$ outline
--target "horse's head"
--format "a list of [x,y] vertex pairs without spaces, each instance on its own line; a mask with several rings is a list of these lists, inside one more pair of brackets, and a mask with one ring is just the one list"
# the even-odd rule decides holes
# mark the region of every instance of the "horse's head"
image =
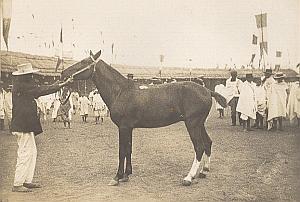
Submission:
[[100,51],[95,54],[95,56],[91,51],[90,53],[90,57],[88,57],[70,66],[63,71],[61,75],[61,80],[65,80],[64,79],[69,77],[72,76],[74,77],[74,80],[85,80],[89,78],[93,72],[93,69],[88,67],[92,66],[97,60],[100,57],[101,53],[101,49]]

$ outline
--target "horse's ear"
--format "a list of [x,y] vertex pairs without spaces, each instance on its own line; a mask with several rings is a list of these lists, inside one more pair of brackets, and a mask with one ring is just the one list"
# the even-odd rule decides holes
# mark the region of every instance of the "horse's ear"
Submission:
[[93,58],[96,60],[100,57],[101,53],[101,50],[99,50],[94,56],[93,54]]
[[94,55],[92,51],[90,50],[89,55],[90,53],[90,57],[91,55],[94,59]]

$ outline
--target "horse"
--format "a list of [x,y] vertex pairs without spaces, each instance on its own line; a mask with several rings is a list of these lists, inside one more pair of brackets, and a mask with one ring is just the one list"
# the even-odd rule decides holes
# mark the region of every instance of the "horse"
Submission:
[[[173,83],[154,85],[148,88],[140,89],[138,83],[121,75],[117,70],[100,59],[101,50],[94,55],[92,53],[90,57],[86,58],[64,70],[61,75],[61,80],[71,76],[76,80],[84,80],[91,79],[95,85],[108,108],[110,112],[111,119],[118,128],[119,132],[119,162],[117,172],[115,176],[108,184],[116,187],[120,182],[127,182],[132,171],[131,154],[132,156],[132,133],[134,128],[154,128],[167,126],[182,121],[184,122],[193,145],[195,153],[194,161],[189,172],[182,182],[183,186],[190,186],[194,177],[205,177],[204,171],[209,171],[209,166],[211,153],[212,141],[207,132],[204,125],[212,105],[212,96],[221,106],[226,107],[227,103],[225,98],[221,95],[206,88],[194,82],[189,81]],[[126,160],[126,166],[124,172],[124,166]]]

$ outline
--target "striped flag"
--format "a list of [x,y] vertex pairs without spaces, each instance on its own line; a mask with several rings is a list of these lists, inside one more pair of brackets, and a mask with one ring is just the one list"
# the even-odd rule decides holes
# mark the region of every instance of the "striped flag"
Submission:
[[2,12],[3,28],[3,37],[8,51],[8,38],[10,26],[12,10],[12,0],[2,0],[1,8],[0,8]]
[[268,43],[266,42],[260,42],[260,55],[263,55],[263,51],[265,51],[265,52],[268,56]]
[[63,31],[61,26],[60,37],[60,52],[58,58],[58,59],[56,66],[55,71],[56,73],[58,69],[61,64],[63,64]]
[[267,13],[262,13],[264,14],[255,15],[257,28],[260,28],[267,27]]
[[254,59],[255,58],[255,54],[252,54],[251,59],[249,65],[253,65]]
[[257,36],[253,34],[252,40],[252,44],[257,45],[257,41],[258,37]]

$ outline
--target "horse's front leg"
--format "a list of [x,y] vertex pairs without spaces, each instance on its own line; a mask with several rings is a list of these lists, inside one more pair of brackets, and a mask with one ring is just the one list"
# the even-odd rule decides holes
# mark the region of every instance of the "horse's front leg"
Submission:
[[132,166],[131,162],[132,146],[132,128],[130,132],[129,130],[129,134],[126,146],[126,154],[125,152],[126,165],[125,172],[123,178],[120,179],[120,182],[127,182],[129,179],[129,175],[132,174]]
[[128,140],[129,142],[129,136],[131,135],[132,129],[130,129],[126,127],[119,127],[119,164],[117,173],[115,177],[110,181],[109,185],[114,186],[118,185],[119,184],[119,180],[123,178],[124,174],[124,163],[127,150]]

